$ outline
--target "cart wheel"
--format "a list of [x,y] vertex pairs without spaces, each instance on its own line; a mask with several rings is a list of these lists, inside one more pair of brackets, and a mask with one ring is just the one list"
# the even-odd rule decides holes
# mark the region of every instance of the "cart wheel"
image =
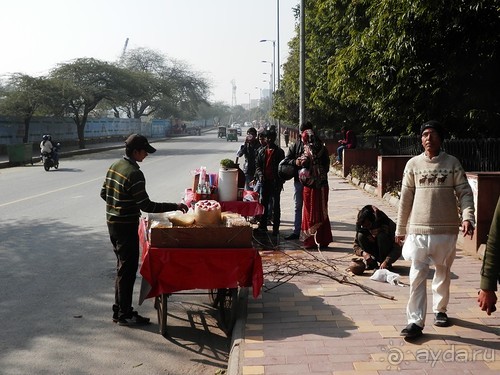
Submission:
[[163,294],[161,295],[156,297],[154,306],[157,311],[158,322],[159,328],[159,332],[163,337],[166,333],[167,321],[167,306],[168,294]]
[[218,302],[217,298],[217,294],[218,290],[216,289],[209,289],[208,293],[209,297],[209,300],[212,307],[217,307]]
[[217,289],[216,297],[213,303],[213,306],[218,308],[219,314],[219,322],[222,328],[229,337],[236,321],[237,310],[238,304],[238,288],[223,288],[221,289]]

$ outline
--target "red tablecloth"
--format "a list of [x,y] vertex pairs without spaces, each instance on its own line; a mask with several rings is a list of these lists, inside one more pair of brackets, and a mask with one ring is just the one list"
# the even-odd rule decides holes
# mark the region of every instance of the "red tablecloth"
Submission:
[[140,272],[144,280],[148,283],[150,288],[146,289],[140,299],[149,298],[164,294],[172,293],[183,290],[246,287],[252,286],[254,299],[259,296],[263,283],[263,274],[261,258],[257,250],[253,248],[230,248],[216,249],[194,248],[159,248],[151,246],[146,240],[144,223],[142,220],[139,232],[142,251],[142,264],[140,268]]
[[[219,202],[221,205],[221,212],[232,212],[237,213],[245,217],[250,217],[262,215],[264,211],[264,207],[259,202],[253,201],[228,201],[224,202]],[[185,194],[184,201],[189,207],[194,199],[194,192],[190,189],[186,189]]]
[[264,207],[258,202],[234,201],[228,201],[224,202],[219,202],[221,205],[221,212],[232,212],[237,213],[245,217],[250,217],[262,215],[264,211]]

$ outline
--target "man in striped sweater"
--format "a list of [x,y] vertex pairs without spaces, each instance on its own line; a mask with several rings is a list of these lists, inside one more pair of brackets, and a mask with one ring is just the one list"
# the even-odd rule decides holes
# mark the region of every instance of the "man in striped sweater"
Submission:
[[139,262],[139,243],[138,228],[141,211],[155,213],[179,210],[187,213],[188,207],[182,203],[157,203],[150,200],[145,187],[145,178],[138,164],[144,160],[149,153],[153,153],[157,150],[152,147],[144,136],[137,134],[132,134],[125,142],[125,156],[111,165],[108,170],[100,194],[101,198],[106,201],[106,218],[110,238],[117,260],[117,273],[115,281],[115,302],[113,306],[113,321],[121,325],[148,324],[150,319],[140,316],[132,307],[133,289]]
[[[458,159],[442,151],[441,147],[444,132],[439,122],[430,121],[423,124],[420,130],[423,153],[410,159],[405,167],[397,219],[396,241],[404,245],[402,250],[404,259],[411,260],[410,277],[410,294],[407,306],[407,316],[408,326],[401,331],[401,335],[411,339],[420,336],[424,327],[427,305],[426,280],[429,270],[429,265],[433,264],[435,268],[432,284],[434,325],[444,327],[450,324],[446,313],[450,289],[450,270],[456,254],[456,245],[459,228],[465,235],[473,235],[475,222],[473,194],[462,167]],[[458,207],[462,213],[460,219]]]

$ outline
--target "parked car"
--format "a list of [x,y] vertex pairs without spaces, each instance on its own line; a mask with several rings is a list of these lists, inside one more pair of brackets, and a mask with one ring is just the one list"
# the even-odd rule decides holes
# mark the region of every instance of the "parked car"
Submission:
[[242,135],[241,125],[236,123],[234,124],[232,124],[231,128],[236,129],[237,133],[237,135]]

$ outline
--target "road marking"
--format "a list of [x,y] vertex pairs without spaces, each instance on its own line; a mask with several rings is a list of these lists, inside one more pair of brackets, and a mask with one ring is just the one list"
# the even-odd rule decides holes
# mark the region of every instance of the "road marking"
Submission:
[[1,204],[0,203],[0,207],[4,207],[13,204],[33,199],[48,195],[54,193],[62,191],[76,187],[92,182],[103,179],[103,177],[99,177],[94,179],[83,182],[65,187],[49,191],[39,194],[27,197],[13,201]]

